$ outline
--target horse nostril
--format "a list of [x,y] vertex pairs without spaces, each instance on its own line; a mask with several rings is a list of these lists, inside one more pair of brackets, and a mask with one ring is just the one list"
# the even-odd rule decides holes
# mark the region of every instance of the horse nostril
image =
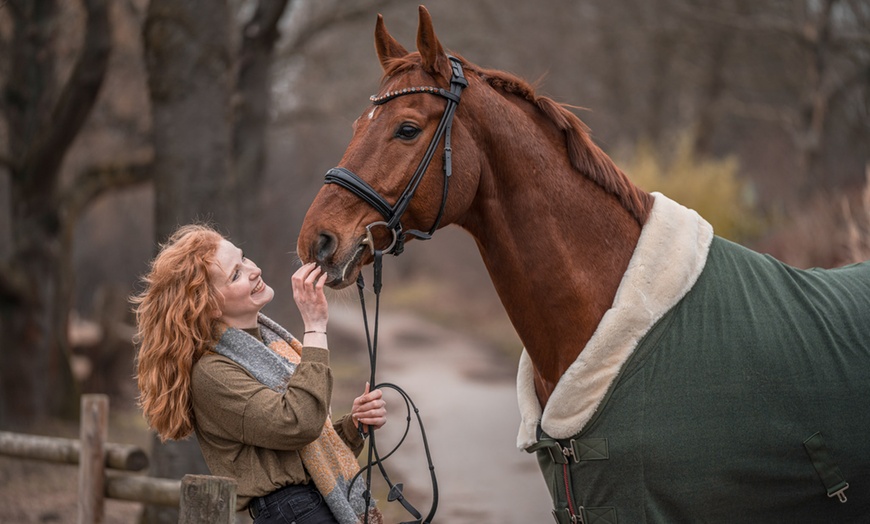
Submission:
[[317,262],[322,264],[328,261],[334,254],[337,248],[337,242],[335,237],[333,234],[326,232],[321,232],[318,237],[315,249],[315,258]]

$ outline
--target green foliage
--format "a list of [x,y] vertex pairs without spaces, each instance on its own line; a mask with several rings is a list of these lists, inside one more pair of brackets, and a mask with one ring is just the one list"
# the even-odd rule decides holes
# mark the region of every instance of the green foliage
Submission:
[[716,234],[737,242],[744,242],[761,233],[763,226],[761,216],[754,206],[754,196],[751,185],[739,177],[739,162],[733,157],[718,159],[698,157],[692,147],[693,140],[690,133],[684,133],[676,141],[676,147],[667,151],[655,148],[647,142],[640,142],[620,163],[633,182],[646,191],[657,191],[687,207],[695,210],[712,225]]

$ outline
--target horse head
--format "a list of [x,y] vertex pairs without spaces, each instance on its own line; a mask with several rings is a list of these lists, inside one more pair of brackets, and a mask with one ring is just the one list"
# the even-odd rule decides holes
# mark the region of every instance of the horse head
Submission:
[[[456,117],[444,123],[446,106],[455,111],[463,84],[452,88],[457,94],[451,96],[451,81],[457,71],[462,75],[458,60],[448,57],[437,37],[428,10],[420,6],[416,53],[410,53],[389,34],[379,14],[375,31],[375,48],[384,72],[380,92],[354,123],[353,135],[338,167],[327,174],[327,182],[316,197],[308,211],[298,241],[298,254],[304,260],[317,262],[329,273],[328,285],[338,289],[353,283],[362,265],[371,262],[374,249],[400,252],[405,238],[427,236],[439,227],[456,222],[470,205],[476,190],[479,170],[469,148],[445,157],[445,145],[450,139],[470,143],[469,130],[461,122],[461,103]],[[445,186],[448,182],[445,170],[456,172],[449,180],[449,199]],[[352,181],[343,184],[339,177]],[[398,214],[392,217],[390,208]]]

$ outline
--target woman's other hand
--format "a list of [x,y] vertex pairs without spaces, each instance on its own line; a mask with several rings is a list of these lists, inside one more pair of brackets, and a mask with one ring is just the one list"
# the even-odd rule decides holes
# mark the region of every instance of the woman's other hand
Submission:
[[370,385],[367,381],[364,393],[354,400],[351,415],[354,423],[358,428],[360,424],[364,424],[364,431],[369,427],[376,429],[381,428],[386,422],[386,404],[383,398],[382,390],[377,389],[370,392]]

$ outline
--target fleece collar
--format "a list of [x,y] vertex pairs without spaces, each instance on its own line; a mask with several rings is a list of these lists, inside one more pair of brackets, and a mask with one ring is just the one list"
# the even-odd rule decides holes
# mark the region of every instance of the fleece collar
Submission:
[[543,412],[536,397],[532,362],[524,349],[519,364],[517,383],[521,422],[517,439],[518,448],[524,449],[536,442],[536,430],[539,423],[548,435],[555,438],[567,438],[579,433],[589,421],[639,342],[659,319],[682,299],[694,284],[704,267],[713,237],[713,227],[695,212],[658,193],[653,193],[654,203],[649,219],[642,229],[637,246],[617,291],[613,306],[605,314],[593,335],[576,360],[560,379]]

